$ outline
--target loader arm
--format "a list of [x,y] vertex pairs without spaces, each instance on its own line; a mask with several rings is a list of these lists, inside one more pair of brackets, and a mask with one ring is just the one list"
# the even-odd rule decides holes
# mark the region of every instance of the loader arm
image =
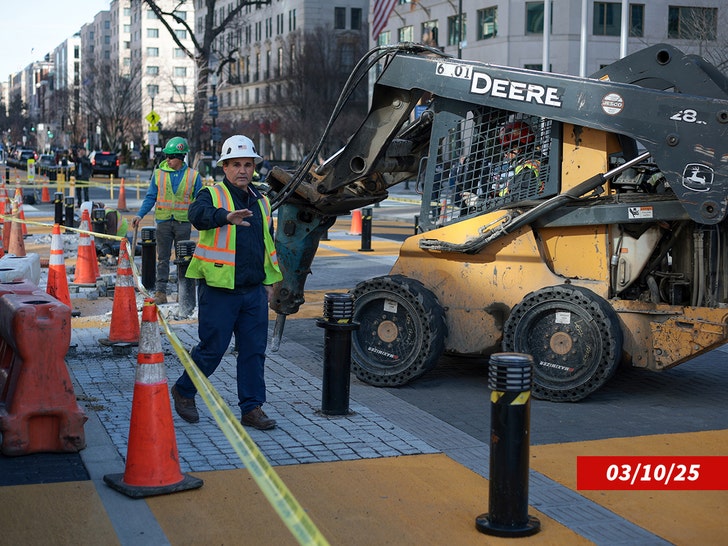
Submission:
[[[728,206],[728,84],[725,77],[705,62],[667,45],[652,46],[619,61],[588,79],[455,59],[410,44],[393,48],[373,89],[371,110],[346,145],[323,164],[293,175],[275,169],[267,180],[280,215],[276,239],[285,280],[278,289],[271,307],[281,315],[294,314],[303,301],[304,284],[321,237],[337,216],[387,198],[387,188],[406,180],[426,180],[428,190],[439,175],[444,181],[443,166],[458,155],[468,155],[474,179],[490,177],[495,164],[494,144],[497,140],[497,126],[507,120],[526,119],[550,144],[539,148],[541,191],[520,195],[513,191],[505,200],[473,191],[458,194],[470,204],[440,222],[454,222],[524,200],[541,200],[563,193],[594,176],[591,172],[567,188],[562,182],[563,161],[559,154],[562,126],[574,127],[577,142],[581,127],[609,133],[622,143],[622,160],[631,160],[640,153],[650,156],[688,216],[698,223],[712,226],[725,220]],[[454,138],[468,145],[459,151],[451,147]],[[442,227],[434,219],[424,230]],[[432,200],[435,190],[422,196],[425,202]],[[606,165],[598,172],[605,173],[614,165]],[[287,196],[277,204],[275,194]]]

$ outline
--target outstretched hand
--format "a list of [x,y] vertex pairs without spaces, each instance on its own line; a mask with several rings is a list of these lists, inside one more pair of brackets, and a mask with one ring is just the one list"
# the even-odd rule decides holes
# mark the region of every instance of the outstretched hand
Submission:
[[254,214],[248,209],[241,209],[229,212],[227,216],[227,220],[230,224],[237,225],[246,226],[250,226],[249,222],[244,220]]

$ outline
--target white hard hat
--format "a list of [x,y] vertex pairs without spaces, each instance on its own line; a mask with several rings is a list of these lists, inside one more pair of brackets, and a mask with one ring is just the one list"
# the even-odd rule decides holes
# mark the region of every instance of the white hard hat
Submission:
[[237,158],[253,158],[256,164],[262,162],[262,157],[257,154],[252,140],[242,135],[235,135],[228,138],[223,144],[221,154],[218,160],[221,162],[228,159]]

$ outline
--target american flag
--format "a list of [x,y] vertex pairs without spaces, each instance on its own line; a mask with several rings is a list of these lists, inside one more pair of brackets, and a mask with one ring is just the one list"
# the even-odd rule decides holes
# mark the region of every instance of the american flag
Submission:
[[373,14],[372,19],[372,37],[375,41],[383,29],[386,25],[390,15],[398,0],[374,0]]

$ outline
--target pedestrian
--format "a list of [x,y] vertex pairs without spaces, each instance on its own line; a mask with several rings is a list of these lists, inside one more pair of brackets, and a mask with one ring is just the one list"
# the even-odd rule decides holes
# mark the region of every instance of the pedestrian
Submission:
[[76,172],[76,194],[77,206],[79,206],[83,203],[89,201],[89,182],[92,175],[92,165],[86,153],[86,149],[82,147],[77,150],[76,164],[75,168]]
[[181,137],[173,137],[167,143],[163,151],[165,158],[153,172],[148,190],[137,214],[131,220],[132,229],[137,229],[143,217],[155,207],[157,259],[155,290],[155,304],[167,303],[167,286],[169,279],[171,251],[175,243],[191,239],[191,224],[188,219],[188,207],[202,188],[202,180],[198,172],[185,164],[185,157],[189,150],[187,140]]
[[[204,188],[189,208],[190,221],[200,233],[199,242],[187,270],[187,278],[198,278],[198,325],[199,343],[191,350],[191,357],[205,376],[209,377],[219,365],[234,335],[239,347],[237,354],[237,388],[242,424],[261,430],[273,429],[277,424],[260,408],[266,401],[264,369],[268,327],[268,307],[274,284],[283,279],[277,261],[273,234],[270,201],[251,184],[255,167],[262,159],[256,152],[253,142],[245,136],[235,135],[224,142],[220,159],[225,177],[222,182]],[[199,417],[194,398],[197,390],[185,371],[171,388],[176,412],[189,423],[199,422]]]

